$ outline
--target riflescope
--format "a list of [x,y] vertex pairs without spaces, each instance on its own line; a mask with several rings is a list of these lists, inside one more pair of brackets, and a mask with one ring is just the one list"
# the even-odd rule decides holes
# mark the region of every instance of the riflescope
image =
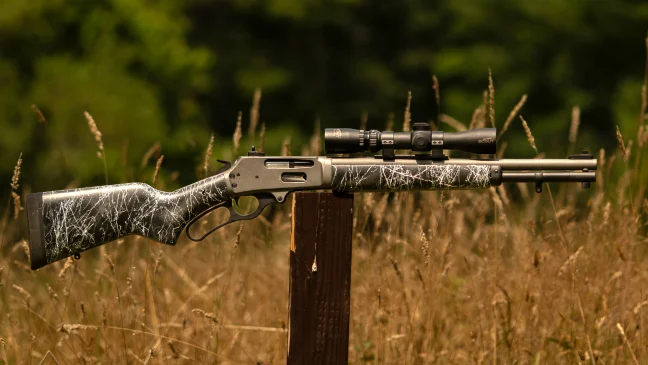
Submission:
[[325,133],[325,149],[328,154],[344,154],[369,151],[375,153],[384,149],[395,150],[409,150],[417,152],[427,152],[435,150],[458,150],[478,154],[496,154],[496,128],[483,128],[457,132],[431,131],[428,123],[414,123],[412,132],[401,132],[370,130],[362,130],[342,128],[326,128]]

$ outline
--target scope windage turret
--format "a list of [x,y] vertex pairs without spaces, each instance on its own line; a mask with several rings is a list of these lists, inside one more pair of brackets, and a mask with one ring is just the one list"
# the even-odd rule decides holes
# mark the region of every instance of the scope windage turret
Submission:
[[434,150],[458,150],[478,154],[496,154],[496,128],[490,128],[475,129],[459,132],[454,132],[431,131],[428,123],[415,123],[412,132],[399,132],[371,130],[367,131],[343,128],[326,128],[325,133],[325,149],[328,154],[345,154],[369,151],[375,153],[383,149],[402,150],[409,150],[417,152],[428,152]]

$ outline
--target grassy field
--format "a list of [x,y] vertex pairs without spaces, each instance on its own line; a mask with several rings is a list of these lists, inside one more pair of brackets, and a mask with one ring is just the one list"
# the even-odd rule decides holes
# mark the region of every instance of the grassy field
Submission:
[[[618,134],[619,149],[599,152],[598,181],[587,191],[575,185],[547,186],[542,194],[535,194],[531,185],[515,184],[483,191],[376,193],[355,194],[349,364],[648,364],[648,266],[645,227],[648,205],[641,175],[641,157],[648,133],[642,129],[630,139]],[[58,262],[35,272],[30,271],[24,212],[12,210],[23,199],[18,175],[12,182],[13,200],[0,221],[2,248],[0,271],[0,361],[14,364],[159,363],[282,364],[286,359],[290,220],[290,201],[255,220],[227,226],[199,244],[184,238],[173,248],[138,237],[129,237],[84,253],[81,259]],[[476,111],[472,126],[485,125],[491,117],[491,97]],[[531,131],[517,116],[519,106],[505,123],[523,123],[532,146],[536,149]],[[575,142],[580,121],[575,108],[569,139]],[[302,149],[306,153],[320,149],[318,136]],[[221,218],[213,215],[205,221],[204,229]],[[623,170],[621,177],[612,181],[611,170]],[[94,124],[94,132],[99,144],[101,136]],[[443,115],[447,123],[461,123]],[[238,130],[234,145],[242,138]]]

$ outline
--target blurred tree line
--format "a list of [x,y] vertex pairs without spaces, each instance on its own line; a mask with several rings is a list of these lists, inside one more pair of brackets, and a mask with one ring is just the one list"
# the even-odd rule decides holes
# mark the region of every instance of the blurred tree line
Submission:
[[[554,157],[565,157],[571,109],[576,104],[582,109],[578,147],[615,148],[615,126],[634,139],[638,127],[645,54],[644,39],[648,25],[648,3],[640,1],[488,0],[411,0],[389,1],[349,0],[94,0],[4,0],[0,6],[0,180],[9,182],[19,153],[23,153],[23,181],[34,190],[59,189],[71,183],[82,186],[104,183],[103,165],[94,152],[97,147],[82,113],[88,110],[103,134],[110,183],[132,180],[149,181],[155,161],[142,161],[147,151],[159,141],[164,160],[162,177],[178,171],[176,186],[194,181],[211,133],[216,135],[215,157],[222,157],[229,148],[238,112],[247,120],[254,89],[262,88],[261,118],[268,126],[266,150],[278,154],[283,136],[291,134],[295,154],[318,118],[323,126],[359,127],[361,113],[368,112],[370,128],[383,128],[391,113],[397,129],[401,125],[408,91],[412,91],[412,121],[436,120],[437,112],[431,75],[440,79],[441,111],[467,124],[488,85],[488,69],[492,70],[495,87],[495,109],[498,128],[523,94],[529,94],[522,113],[534,132],[539,149]],[[506,156],[533,156],[517,120],[505,138],[510,141]],[[41,124],[31,104],[41,109],[47,121]]]

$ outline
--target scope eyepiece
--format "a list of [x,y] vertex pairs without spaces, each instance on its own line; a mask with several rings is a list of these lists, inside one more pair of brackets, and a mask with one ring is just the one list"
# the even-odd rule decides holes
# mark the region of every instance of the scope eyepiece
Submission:
[[485,128],[475,129],[459,132],[454,132],[431,131],[428,123],[415,123],[412,132],[401,132],[370,130],[366,131],[362,130],[343,128],[326,128],[325,133],[325,149],[328,154],[345,154],[369,151],[375,153],[383,149],[400,150],[411,150],[417,152],[428,152],[434,150],[458,150],[478,154],[496,154],[496,128]]

